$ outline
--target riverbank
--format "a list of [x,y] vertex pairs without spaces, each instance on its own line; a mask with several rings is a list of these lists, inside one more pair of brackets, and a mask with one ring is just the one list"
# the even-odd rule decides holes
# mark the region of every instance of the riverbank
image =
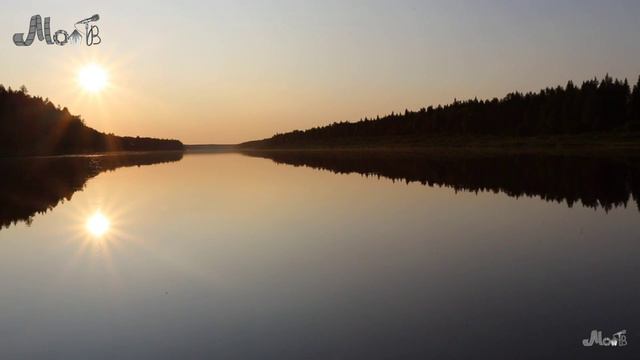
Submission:
[[415,137],[345,138],[336,139],[329,142],[313,142],[272,145],[268,140],[248,142],[227,148],[244,151],[400,151],[423,152],[468,153],[569,153],[573,154],[610,153],[640,154],[640,133],[621,132],[622,133],[592,133],[588,134],[524,137],[475,136],[473,137],[440,135],[428,137]]

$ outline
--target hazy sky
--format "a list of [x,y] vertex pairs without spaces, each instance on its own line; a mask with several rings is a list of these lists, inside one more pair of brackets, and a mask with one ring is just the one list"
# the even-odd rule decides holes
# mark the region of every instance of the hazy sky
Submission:
[[[562,84],[571,79],[580,81],[607,73],[635,81],[640,73],[640,1],[549,0],[385,1],[324,0],[320,1],[198,1],[192,0],[170,1],[2,1],[0,8],[0,83],[16,88],[24,83],[32,94],[46,97],[84,117],[89,126],[119,134],[177,138],[187,143],[231,143],[266,137],[274,133],[398,111],[473,97],[483,98],[501,96],[512,90],[535,90],[548,85]],[[27,31],[31,15],[51,16],[52,32],[62,28],[71,32],[74,22],[97,13],[102,17],[98,24],[103,42],[97,46],[50,46],[37,41],[30,47],[15,47],[11,40],[13,33]],[[75,82],[77,70],[89,61],[103,65],[109,72],[111,86],[99,95],[89,96]]]

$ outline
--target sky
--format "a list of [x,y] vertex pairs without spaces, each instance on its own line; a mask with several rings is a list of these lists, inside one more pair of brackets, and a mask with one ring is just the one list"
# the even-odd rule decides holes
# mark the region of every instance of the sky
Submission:
[[[242,0],[120,1],[62,1],[2,0],[0,7],[0,83],[15,88],[25,85],[31,94],[47,98],[83,117],[88,125],[111,134],[181,139],[185,144],[234,143],[268,137],[276,133],[368,117],[452,102],[456,99],[501,97],[512,91],[534,91],[547,86],[565,84],[569,79],[578,82],[607,74],[635,82],[640,73],[640,1],[621,0],[610,2],[587,0],[460,0],[372,0],[276,1]],[[31,15],[51,16],[52,33],[61,28],[71,33],[74,22],[98,13],[101,45],[56,46],[37,41],[28,47],[16,47],[11,40],[14,33],[27,33]],[[106,69],[110,85],[99,93],[91,94],[76,83],[79,69],[92,62]]]

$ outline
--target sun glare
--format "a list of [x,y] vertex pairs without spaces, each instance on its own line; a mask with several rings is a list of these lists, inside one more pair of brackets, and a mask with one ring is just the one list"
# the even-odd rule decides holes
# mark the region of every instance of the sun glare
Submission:
[[86,223],[86,228],[89,233],[95,237],[101,237],[107,233],[110,227],[110,222],[101,212],[97,212],[90,217],[89,217]]
[[107,73],[104,68],[96,64],[89,64],[80,69],[78,76],[78,82],[82,88],[89,92],[96,93],[102,91],[106,86],[108,81],[108,77]]

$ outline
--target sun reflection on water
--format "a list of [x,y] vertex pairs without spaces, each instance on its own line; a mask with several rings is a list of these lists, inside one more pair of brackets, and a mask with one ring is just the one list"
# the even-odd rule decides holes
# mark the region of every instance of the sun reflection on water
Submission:
[[117,201],[105,201],[103,197],[99,197],[76,202],[73,210],[69,212],[71,226],[67,227],[67,241],[74,249],[66,267],[62,271],[62,277],[85,270],[87,266],[103,268],[109,275],[114,284],[118,283],[120,277],[114,263],[113,256],[118,249],[122,250],[122,246],[125,242],[131,244],[132,238],[122,230],[123,223],[122,206],[113,206]]

